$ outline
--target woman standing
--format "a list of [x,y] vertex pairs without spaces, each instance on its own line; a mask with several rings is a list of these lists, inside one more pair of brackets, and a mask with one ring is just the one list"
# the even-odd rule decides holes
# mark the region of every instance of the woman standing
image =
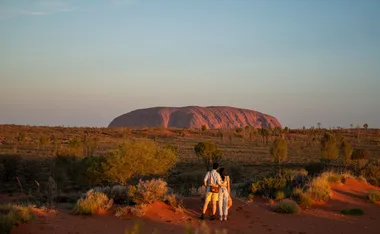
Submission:
[[219,207],[219,211],[220,219],[221,221],[226,220],[227,220],[229,204],[228,204],[230,193],[230,180],[228,176],[226,174],[226,170],[223,168],[221,168],[219,172],[219,173],[221,177],[221,181],[218,182],[219,187],[220,186],[218,199]]

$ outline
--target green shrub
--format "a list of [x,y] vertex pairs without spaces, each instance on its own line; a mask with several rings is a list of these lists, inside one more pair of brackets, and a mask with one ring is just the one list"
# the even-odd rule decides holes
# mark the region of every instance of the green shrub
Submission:
[[296,202],[295,202],[291,200],[283,200],[276,204],[273,209],[274,209],[274,211],[279,213],[294,214],[299,212],[300,210],[300,209]]
[[10,234],[13,228],[21,223],[27,222],[35,218],[29,207],[8,204],[6,205],[0,205],[0,234]]
[[322,175],[313,179],[310,185],[310,187],[307,193],[315,201],[328,201],[331,197],[331,192],[330,183],[329,183],[327,174],[322,174]]
[[85,198],[82,198],[78,200],[74,208],[73,213],[76,214],[91,215],[96,213],[99,212],[105,211],[112,207],[113,203],[113,200],[108,198],[108,196],[103,193],[97,192],[93,192],[95,191],[91,190],[89,191],[88,191]]
[[274,141],[272,146],[270,150],[270,154],[271,154],[273,158],[275,163],[279,164],[284,161],[285,161],[288,153],[287,150],[287,144],[285,139],[279,138]]
[[341,213],[345,215],[359,216],[364,214],[364,211],[360,209],[356,208],[352,209],[350,209],[342,210]]
[[369,200],[373,203],[379,203],[380,201],[380,191],[373,191],[369,192],[367,196]]
[[175,165],[177,158],[176,154],[171,149],[159,147],[155,142],[147,139],[137,139],[133,141],[126,141],[121,145],[107,157],[106,162],[102,164],[104,172],[111,182],[118,183],[125,185],[129,179],[135,176],[158,175],[163,175]]
[[153,180],[145,181],[140,181],[137,186],[129,186],[128,190],[128,194],[131,199],[131,200],[137,204],[151,204],[158,201],[163,201],[166,196],[168,192],[167,183],[161,179],[151,179]]

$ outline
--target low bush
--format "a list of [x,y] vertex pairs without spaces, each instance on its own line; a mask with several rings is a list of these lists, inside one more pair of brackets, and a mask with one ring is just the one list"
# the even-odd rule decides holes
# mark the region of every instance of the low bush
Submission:
[[327,177],[328,182],[331,184],[338,184],[342,182],[343,176],[335,173],[333,172],[328,172]]
[[380,201],[380,191],[373,191],[369,192],[367,196],[369,200],[373,203],[379,203]]
[[30,208],[22,206],[8,204],[6,205],[0,205],[0,234],[10,234],[13,228],[21,223],[27,222],[33,219],[35,217],[34,216]]
[[114,185],[110,191],[110,193],[109,197],[113,199],[115,203],[120,204],[128,204],[129,202],[128,194],[126,186]]
[[95,191],[92,190],[88,191],[85,198],[82,198],[78,200],[74,208],[73,212],[74,214],[91,215],[100,212],[108,210],[113,204],[113,200],[108,198],[106,194],[98,192],[93,192]]
[[380,178],[368,178],[367,180],[369,184],[373,185],[374,186],[380,186]]
[[360,209],[356,208],[352,209],[350,209],[342,210],[341,213],[345,215],[359,216],[364,214],[364,211]]
[[163,201],[166,196],[168,193],[167,183],[161,179],[151,179],[153,180],[145,181],[141,181],[136,185],[138,186],[129,186],[128,191],[128,195],[134,203],[139,204],[151,204],[158,201]]
[[293,188],[298,187],[302,187],[309,181],[306,170],[281,170],[268,176],[263,178],[259,178],[254,181],[251,185],[250,192],[251,193],[264,196],[270,198],[276,198],[276,193],[279,191],[283,191],[285,198],[289,197]]
[[299,212],[300,210],[300,209],[296,202],[291,200],[283,200],[276,204],[273,209],[274,209],[274,211],[279,213],[294,214]]
[[115,216],[117,217],[121,217],[131,214],[134,216],[140,217],[144,216],[149,207],[149,205],[147,204],[136,204],[138,205],[131,206],[119,207],[116,211]]

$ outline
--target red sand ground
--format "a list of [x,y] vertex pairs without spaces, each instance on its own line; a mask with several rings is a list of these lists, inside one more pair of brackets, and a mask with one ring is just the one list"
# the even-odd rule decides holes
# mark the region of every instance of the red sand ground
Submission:
[[[333,185],[333,199],[325,204],[317,205],[310,209],[295,215],[278,214],[271,211],[270,206],[263,202],[255,202],[250,204],[234,199],[234,203],[229,216],[230,220],[222,222],[205,220],[210,228],[225,229],[230,233],[253,233],[257,234],[274,233],[300,234],[319,233],[379,233],[380,223],[380,206],[372,204],[365,200],[365,193],[376,188],[369,185],[360,183],[355,180],[349,180],[343,185]],[[57,215],[45,215],[37,214],[36,220],[18,227],[11,233],[16,234],[83,234],[88,233],[123,234],[127,228],[131,228],[139,219],[131,216],[121,219],[113,216],[112,212],[108,214],[91,216],[75,216],[64,210],[59,210]],[[144,224],[142,233],[151,233],[156,230],[160,233],[185,233],[185,227],[187,223],[198,228],[202,222],[198,219],[201,205],[199,198],[185,198],[184,203],[187,210],[183,213],[175,213],[173,209],[167,205],[160,203],[154,204],[144,217],[140,219]],[[350,208],[360,208],[366,213],[362,216],[353,217],[341,215],[339,211]]]

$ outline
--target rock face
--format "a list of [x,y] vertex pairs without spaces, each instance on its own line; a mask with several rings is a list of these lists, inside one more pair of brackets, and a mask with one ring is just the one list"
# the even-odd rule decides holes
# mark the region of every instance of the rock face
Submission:
[[120,116],[114,119],[109,125],[109,127],[155,127],[159,126],[164,127],[189,128],[201,128],[204,124],[208,129],[219,128],[235,128],[248,126],[252,126],[256,128],[268,128],[281,127],[281,125],[277,119],[271,116],[252,110],[221,106],[202,107],[196,106],[191,106],[187,107],[158,107],[136,110]]

